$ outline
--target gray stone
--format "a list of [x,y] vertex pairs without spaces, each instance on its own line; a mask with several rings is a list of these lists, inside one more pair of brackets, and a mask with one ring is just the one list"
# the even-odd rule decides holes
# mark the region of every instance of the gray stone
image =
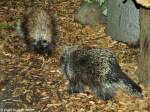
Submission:
[[102,23],[105,23],[106,21],[106,17],[102,14],[101,9],[98,3],[96,2],[93,3],[83,2],[80,7],[77,11],[75,15],[75,21],[76,21],[84,25],[90,25],[94,26],[98,25]]
[[113,39],[127,43],[130,45],[138,45],[139,39],[139,33],[140,29],[139,22],[139,10],[136,6],[135,4],[132,0],[128,0],[126,3],[123,3],[123,0],[108,0],[108,6],[107,4],[108,10],[107,27],[107,31],[108,35],[112,36]]

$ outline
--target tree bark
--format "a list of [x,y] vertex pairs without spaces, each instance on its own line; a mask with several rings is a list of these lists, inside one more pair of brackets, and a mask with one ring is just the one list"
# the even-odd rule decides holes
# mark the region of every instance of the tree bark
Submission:
[[139,75],[138,73],[139,81],[141,81],[147,88],[149,84],[150,86],[150,10],[142,8],[140,10],[140,28],[141,26],[140,35],[140,50],[139,65]]

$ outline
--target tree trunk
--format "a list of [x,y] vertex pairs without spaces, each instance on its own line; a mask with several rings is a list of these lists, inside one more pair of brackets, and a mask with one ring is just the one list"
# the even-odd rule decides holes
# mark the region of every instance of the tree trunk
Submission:
[[140,81],[146,86],[150,85],[150,10],[142,8],[140,10],[140,28],[141,26],[140,35],[140,50],[139,65],[139,72],[138,76]]

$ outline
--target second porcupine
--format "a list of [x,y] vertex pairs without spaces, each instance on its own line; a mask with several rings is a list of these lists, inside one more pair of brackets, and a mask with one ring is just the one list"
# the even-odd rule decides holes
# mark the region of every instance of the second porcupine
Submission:
[[30,51],[34,51],[41,54],[44,53],[48,53],[46,54],[51,55],[52,52],[55,46],[56,42],[56,30],[54,17],[51,11],[45,8],[37,6],[32,6],[34,7],[30,7],[25,10],[25,14],[23,16],[19,21],[17,25],[17,31],[20,36],[27,44]]
[[135,96],[141,97],[142,98],[143,97],[142,93],[142,89],[124,73],[122,71],[116,59],[113,55],[112,53],[107,50],[100,48],[83,47],[81,48],[75,47],[72,47],[65,49],[60,59],[60,66],[66,77],[69,82],[69,90],[68,88],[69,93],[77,93],[83,91],[84,91],[84,86],[87,85],[95,92],[97,96],[104,100],[106,100],[111,99],[114,95],[115,91],[119,88],[129,92],[130,93]]

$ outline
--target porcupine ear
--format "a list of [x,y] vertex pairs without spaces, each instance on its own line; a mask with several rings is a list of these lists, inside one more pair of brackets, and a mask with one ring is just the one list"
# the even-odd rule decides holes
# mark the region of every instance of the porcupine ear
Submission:
[[27,13],[28,15],[31,10],[32,10],[31,6],[32,7],[34,0],[25,0],[23,3],[25,7],[24,7],[23,11],[24,10],[23,12],[26,12],[19,18],[18,19],[16,26],[16,32],[19,34],[20,38],[24,40],[25,42],[27,39],[27,31],[26,26],[27,28],[26,24],[28,20]]
[[[91,59],[87,56],[83,56],[78,59],[77,60],[77,61],[80,66],[84,66],[84,67],[88,65],[90,60]],[[75,56],[75,58],[76,58],[76,57]]]
[[69,54],[69,48],[71,47],[67,46],[64,46],[64,47],[60,55],[60,61],[59,62],[60,66],[66,62],[64,61],[66,56]]
[[23,32],[21,20],[19,19],[16,25],[16,31],[23,40],[25,37],[24,30]]
[[23,5],[24,3],[25,9],[31,7],[35,6],[35,1],[37,0],[24,0]]

